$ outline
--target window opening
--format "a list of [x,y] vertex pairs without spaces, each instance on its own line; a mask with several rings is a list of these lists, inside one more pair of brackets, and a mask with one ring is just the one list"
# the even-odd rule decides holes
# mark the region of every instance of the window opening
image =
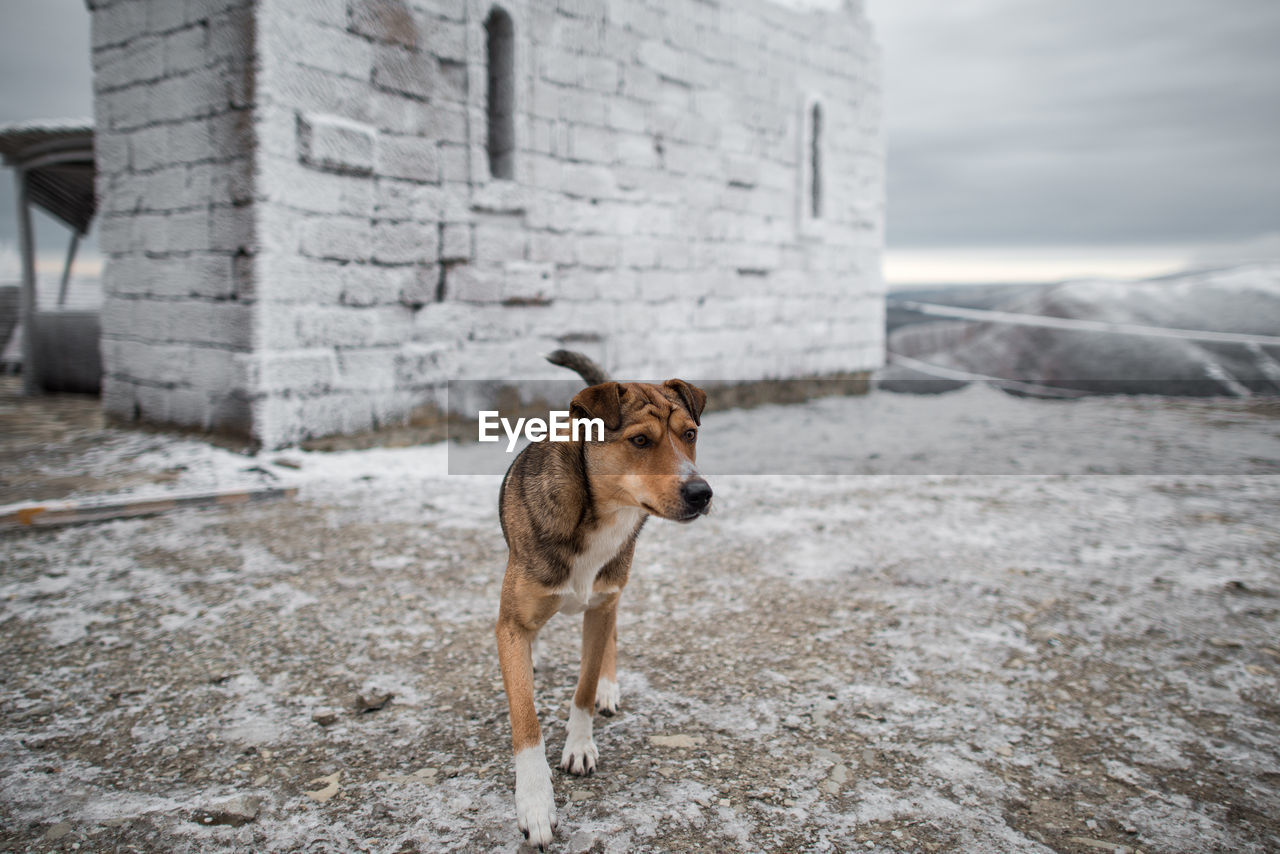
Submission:
[[515,137],[514,129],[515,95],[514,28],[510,15],[500,8],[494,6],[485,22],[488,85],[487,90],[487,150],[491,177],[497,179],[514,179]]
[[812,219],[821,219],[823,210],[822,175],[822,147],[823,117],[821,105],[816,103],[812,107],[810,113],[810,149],[809,153],[810,179],[810,211]]

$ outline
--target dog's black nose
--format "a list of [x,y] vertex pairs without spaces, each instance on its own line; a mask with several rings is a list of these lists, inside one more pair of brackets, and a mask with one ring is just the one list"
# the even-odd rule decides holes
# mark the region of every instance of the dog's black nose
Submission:
[[693,509],[700,511],[710,503],[713,493],[709,484],[703,478],[696,478],[685,482],[681,488],[681,495],[686,504]]

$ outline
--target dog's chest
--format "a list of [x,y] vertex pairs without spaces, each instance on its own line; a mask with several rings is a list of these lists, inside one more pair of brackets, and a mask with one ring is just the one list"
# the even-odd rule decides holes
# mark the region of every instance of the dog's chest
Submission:
[[579,613],[597,604],[597,600],[612,591],[593,591],[595,579],[603,567],[616,556],[634,532],[644,515],[644,511],[638,508],[625,508],[618,511],[611,522],[596,529],[589,534],[584,545],[584,549],[572,559],[568,582],[556,592],[562,597],[560,611],[569,614]]

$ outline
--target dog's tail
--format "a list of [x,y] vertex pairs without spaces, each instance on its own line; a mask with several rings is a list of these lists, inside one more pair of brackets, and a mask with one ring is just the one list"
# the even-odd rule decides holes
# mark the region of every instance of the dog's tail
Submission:
[[588,386],[598,385],[609,381],[609,377],[604,370],[591,359],[579,352],[561,349],[545,355],[546,360],[553,364],[573,370],[579,374]]

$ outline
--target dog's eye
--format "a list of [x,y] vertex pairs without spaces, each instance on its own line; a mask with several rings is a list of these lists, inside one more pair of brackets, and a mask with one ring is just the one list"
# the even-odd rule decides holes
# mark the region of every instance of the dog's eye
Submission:
[[632,437],[630,441],[637,447],[646,447],[649,443],[649,438],[645,435],[642,434]]
[[697,435],[697,431],[693,429],[690,429],[685,432],[684,437],[685,441],[692,443],[696,440]]

